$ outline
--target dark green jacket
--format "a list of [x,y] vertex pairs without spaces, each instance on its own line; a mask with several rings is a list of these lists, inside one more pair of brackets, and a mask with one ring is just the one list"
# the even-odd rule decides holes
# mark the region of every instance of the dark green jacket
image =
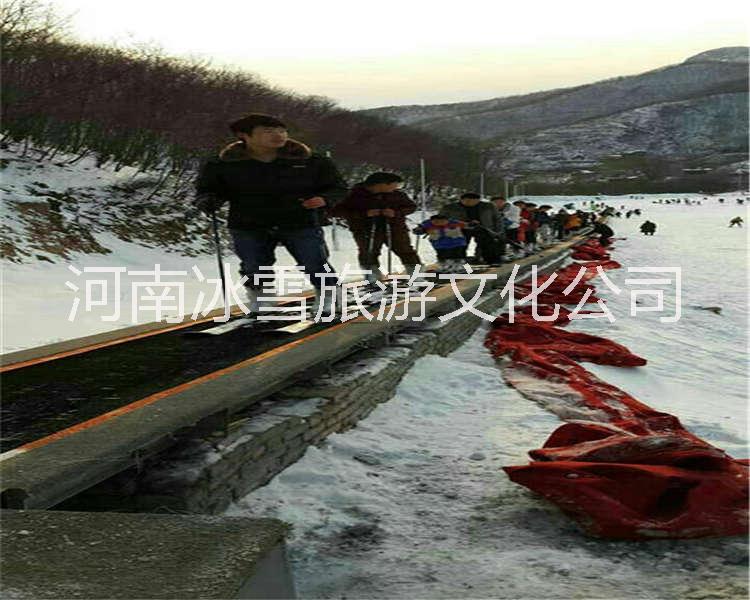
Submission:
[[300,201],[321,195],[326,201],[327,207],[331,208],[345,196],[348,190],[345,182],[330,159],[310,152],[309,147],[290,139],[275,161],[267,163],[250,158],[241,142],[232,144],[223,150],[219,157],[210,160],[203,165],[196,183],[198,197],[212,196],[215,209],[225,202],[230,204],[228,228],[245,230],[264,229],[272,227],[301,228],[321,225],[325,219],[325,209],[305,209]]

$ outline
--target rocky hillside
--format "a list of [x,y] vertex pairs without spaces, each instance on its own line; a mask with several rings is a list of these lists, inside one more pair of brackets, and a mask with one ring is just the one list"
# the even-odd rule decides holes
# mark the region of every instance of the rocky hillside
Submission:
[[615,78],[587,85],[478,102],[425,106],[390,107],[366,111],[401,124],[407,124],[443,135],[478,140],[486,152],[488,171],[497,175],[515,173],[540,183],[577,186],[591,184],[624,192],[622,181],[637,191],[662,186],[685,190],[736,187],[738,178],[736,172],[746,159],[748,128],[748,47],[733,47],[704,52],[677,64],[634,76]]

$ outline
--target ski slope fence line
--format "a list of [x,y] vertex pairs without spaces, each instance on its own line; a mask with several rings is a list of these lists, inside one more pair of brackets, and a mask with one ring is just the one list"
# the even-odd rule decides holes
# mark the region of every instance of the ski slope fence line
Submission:
[[[496,358],[507,383],[566,422],[552,433],[542,448],[528,452],[532,460],[528,465],[503,467],[510,479],[545,497],[578,522],[587,533],[600,537],[620,539],[689,538],[746,534],[748,525],[748,459],[735,459],[686,430],[676,416],[654,410],[618,388],[603,381],[580,365],[579,361],[633,368],[646,365],[646,361],[621,345],[601,337],[561,329],[570,321],[571,311],[555,304],[598,302],[588,281],[597,276],[596,268],[613,269],[621,267],[595,239],[574,247],[573,259],[578,261],[551,275],[538,279],[537,288],[547,285],[537,298],[539,315],[547,318],[543,323],[533,317],[530,306],[518,309],[511,320],[509,313],[497,318],[484,342]],[[528,283],[517,286],[516,293],[526,295],[533,291]],[[582,266],[586,267],[585,275],[576,280]]]

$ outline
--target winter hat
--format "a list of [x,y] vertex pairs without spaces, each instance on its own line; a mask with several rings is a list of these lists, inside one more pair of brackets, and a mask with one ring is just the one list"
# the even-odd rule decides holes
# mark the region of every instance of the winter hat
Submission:
[[253,129],[257,127],[274,127],[288,129],[286,125],[279,119],[270,115],[259,113],[252,113],[229,124],[230,131],[235,134],[242,133],[252,135]]
[[382,184],[399,183],[404,181],[400,175],[394,173],[384,172],[376,172],[369,175],[364,181],[364,185],[373,185]]

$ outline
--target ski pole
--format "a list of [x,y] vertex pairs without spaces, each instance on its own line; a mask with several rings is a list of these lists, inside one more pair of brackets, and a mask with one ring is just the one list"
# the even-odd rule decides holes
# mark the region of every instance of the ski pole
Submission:
[[[331,234],[332,244],[334,251],[340,251],[340,246],[337,233],[338,233],[338,223],[336,217],[331,217]],[[331,150],[325,151],[325,156],[327,159],[331,159]]]
[[340,251],[340,246],[337,233],[338,233],[338,224],[336,218],[331,218],[331,233],[332,243],[334,251]]
[[388,248],[387,268],[390,276],[392,269],[392,233],[390,220],[386,219],[385,221],[386,235],[386,241]]
[[374,217],[370,217],[371,221],[370,232],[368,242],[368,248],[367,257],[370,264],[377,264],[377,261],[374,261],[373,252],[374,254],[374,241],[376,232],[377,222]]
[[226,291],[226,281],[223,260],[221,250],[221,245],[218,227],[218,221],[215,210],[211,210],[211,215],[214,239],[220,275],[222,283],[222,296],[225,307],[227,306]]

